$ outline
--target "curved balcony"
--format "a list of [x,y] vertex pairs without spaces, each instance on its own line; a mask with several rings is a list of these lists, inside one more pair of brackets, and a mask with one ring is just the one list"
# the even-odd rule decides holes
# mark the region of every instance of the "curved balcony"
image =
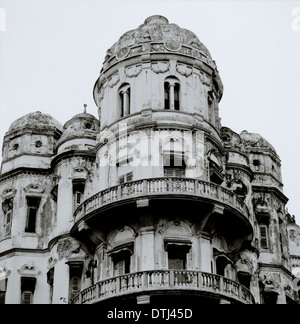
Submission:
[[231,302],[247,304],[255,304],[254,299],[250,291],[239,283],[219,275],[197,271],[189,270],[154,270],[127,274],[98,282],[82,291],[73,299],[72,304],[92,304],[101,302],[110,298],[126,296],[134,294],[145,293],[151,294],[152,292],[165,294],[169,292],[181,291],[182,294],[187,293],[192,293],[205,296],[211,296],[208,298],[225,299]]
[[77,223],[105,207],[115,204],[121,204],[129,201],[146,198],[151,199],[170,198],[191,199],[220,204],[237,214],[249,224],[250,218],[249,212],[245,203],[236,195],[231,191],[223,187],[210,182],[206,182],[197,179],[164,177],[162,178],[152,178],[134,181],[129,182],[106,189],[94,195],[82,203],[76,210],[74,214],[75,219],[75,223]]

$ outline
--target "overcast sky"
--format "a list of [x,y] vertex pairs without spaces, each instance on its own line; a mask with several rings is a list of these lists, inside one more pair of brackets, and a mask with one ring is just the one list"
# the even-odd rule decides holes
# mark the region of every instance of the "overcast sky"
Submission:
[[298,224],[300,224],[300,130],[300,1],[277,0],[220,0],[174,0],[134,0],[0,0],[0,142],[13,120],[31,112],[40,111],[51,115],[63,124],[74,115],[83,111],[83,105],[88,104],[88,112],[97,116],[97,109],[93,101],[92,90],[101,68],[106,52],[126,31],[134,29],[143,24],[146,18],[156,14],[165,16],[169,21],[194,32],[209,50],[218,67],[224,86],[224,95],[219,107],[223,125],[239,133],[244,130],[261,134],[274,146],[281,159],[284,188],[284,193],[290,200],[287,206],[290,213],[295,215]]

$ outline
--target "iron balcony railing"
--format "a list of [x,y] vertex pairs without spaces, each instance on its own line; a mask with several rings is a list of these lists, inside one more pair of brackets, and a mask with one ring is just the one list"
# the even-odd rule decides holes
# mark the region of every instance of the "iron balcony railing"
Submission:
[[171,177],[164,177],[160,178],[152,178],[128,182],[103,190],[84,201],[75,211],[74,215],[76,223],[85,216],[108,204],[132,198],[142,198],[154,196],[173,195],[184,195],[207,199],[227,205],[227,206],[236,210],[249,220],[249,211],[245,203],[235,194],[230,190],[216,184],[196,179]]
[[214,294],[217,298],[221,298],[245,304],[254,304],[255,302],[252,293],[245,287],[237,282],[219,275],[197,271],[189,270],[153,270],[126,274],[121,276],[111,278],[98,282],[82,291],[72,300],[71,304],[93,304],[107,299],[141,292],[162,291],[173,291],[177,290],[198,292],[199,294],[204,293]]

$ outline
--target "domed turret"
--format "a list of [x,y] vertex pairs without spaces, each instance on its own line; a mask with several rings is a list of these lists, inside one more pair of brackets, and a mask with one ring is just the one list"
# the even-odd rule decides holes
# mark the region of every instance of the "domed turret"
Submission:
[[28,114],[18,119],[12,123],[7,133],[7,135],[15,132],[18,131],[26,129],[33,129],[38,130],[45,129],[49,130],[50,129],[55,128],[59,131],[62,131],[63,127],[61,123],[48,114],[40,112],[41,111],[37,111]]
[[[1,173],[3,173],[19,167],[25,167],[48,168],[50,164],[50,159],[55,153],[55,146],[58,139],[60,138],[63,127],[58,121],[48,114],[38,111],[36,112],[30,113],[18,119],[12,123],[4,138],[2,156],[3,156]],[[28,156],[35,156],[35,159],[28,159]]]
[[[122,119],[129,123],[135,123],[127,119],[132,115],[141,113],[145,110],[174,111],[195,115],[204,121],[202,125],[212,132],[220,129],[220,123],[218,105],[223,93],[223,86],[216,65],[207,49],[193,32],[170,23],[165,17],[155,15],[146,19],[144,23],[136,29],[126,32],[108,51],[99,77],[94,88],[94,99],[101,115],[101,129],[108,127]],[[152,120],[161,119],[157,115]],[[180,119],[179,114],[176,119]]]
[[57,145],[58,153],[68,150],[89,150],[95,146],[95,142],[97,134],[99,131],[99,120],[97,120],[95,116],[86,112],[86,106],[84,112],[76,115],[66,122],[63,128],[63,134],[59,141]]
[[240,136],[244,147],[249,156],[250,164],[252,171],[256,173],[255,182],[261,184],[263,179],[264,184],[270,186],[274,186],[282,191],[282,188],[281,161],[274,148],[264,137],[259,134],[255,133],[251,133],[245,130],[240,134]]
[[[211,56],[208,50],[200,41],[194,33],[186,29],[181,28],[176,24],[170,24],[167,18],[158,15],[154,15],[147,18],[144,23],[136,29],[124,33],[120,38],[107,52],[103,69],[104,69],[113,63],[110,61],[114,58],[119,61],[128,57],[147,51],[151,50],[151,52],[177,52],[185,48],[191,48],[190,52],[187,51],[186,54],[192,56],[196,56],[204,58],[208,64],[213,64]],[[193,48],[195,51],[191,52]]]
[[244,145],[246,148],[251,149],[268,150],[277,156],[276,151],[272,145],[262,136],[259,134],[255,133],[251,133],[245,130],[240,134],[240,135]]

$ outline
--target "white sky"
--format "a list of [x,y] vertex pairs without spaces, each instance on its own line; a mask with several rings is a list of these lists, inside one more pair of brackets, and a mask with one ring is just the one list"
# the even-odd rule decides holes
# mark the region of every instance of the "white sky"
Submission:
[[[125,32],[141,25],[147,17],[156,14],[165,16],[169,21],[194,32],[208,49],[216,62],[224,85],[224,95],[219,107],[223,125],[239,133],[244,130],[261,134],[274,146],[282,162],[284,193],[290,200],[287,206],[290,213],[295,215],[298,224],[300,224],[300,152],[300,19],[300,1],[278,0],[220,0],[196,0],[134,0],[0,0],[0,64],[0,140],[1,146],[4,134],[14,120],[30,112],[39,111],[50,114],[63,124],[74,115],[83,111],[83,104],[88,104],[88,112],[97,116],[97,110],[93,100],[92,92],[94,84],[99,75],[106,52]],[[4,27],[3,12],[5,12],[5,32]]]

